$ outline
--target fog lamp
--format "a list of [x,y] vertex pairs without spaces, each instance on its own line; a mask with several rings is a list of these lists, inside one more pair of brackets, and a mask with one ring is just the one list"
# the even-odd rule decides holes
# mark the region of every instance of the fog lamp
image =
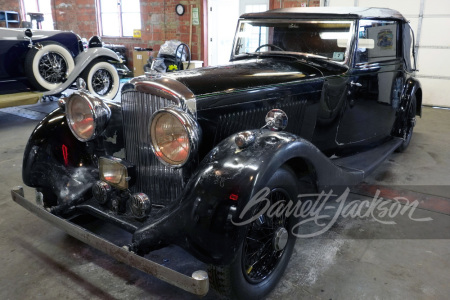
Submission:
[[131,179],[134,178],[134,165],[131,164],[119,158],[113,157],[107,156],[109,157],[101,157],[99,160],[99,171],[100,179],[119,189],[123,190],[128,189]]
[[111,186],[107,183],[103,181],[97,181],[92,187],[92,193],[95,199],[101,204],[105,204],[108,200],[110,196],[111,192]]
[[142,193],[136,193],[138,194],[133,194],[131,197],[131,209],[134,215],[139,218],[142,218],[148,215],[151,211],[152,206],[151,202],[149,198],[146,194]]

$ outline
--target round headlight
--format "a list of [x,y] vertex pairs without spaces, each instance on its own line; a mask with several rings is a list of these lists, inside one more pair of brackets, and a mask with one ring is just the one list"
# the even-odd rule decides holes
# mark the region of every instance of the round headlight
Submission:
[[152,144],[152,148],[156,156],[165,164],[176,167],[180,167],[188,161],[193,151],[196,150],[199,134],[199,129],[197,124],[190,115],[176,108],[164,108],[155,113],[152,117],[150,125],[150,133]]
[[109,119],[110,115],[109,107],[101,100],[91,96],[83,92],[77,92],[70,96],[66,105],[66,115],[69,127],[77,139],[81,141],[88,141],[93,139],[99,135],[104,130],[106,123]]

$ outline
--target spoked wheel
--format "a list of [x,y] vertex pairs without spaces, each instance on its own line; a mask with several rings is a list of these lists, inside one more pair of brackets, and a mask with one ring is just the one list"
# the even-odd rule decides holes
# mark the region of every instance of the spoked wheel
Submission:
[[92,79],[92,87],[96,94],[102,95],[106,94],[110,91],[112,87],[113,81],[112,75],[105,69],[99,69],[93,74]]
[[415,126],[416,122],[416,98],[414,94],[411,99],[411,102],[409,107],[406,113],[405,119],[403,122],[403,127],[401,128],[400,135],[403,139],[403,141],[401,145],[395,150],[398,152],[403,152],[409,145],[413,134],[413,130]]
[[113,99],[116,95],[119,89],[120,79],[116,68],[111,64],[105,61],[96,60],[89,64],[83,72],[81,76],[85,80],[87,85],[87,89],[93,94],[107,99]]
[[59,83],[63,81],[66,77],[67,72],[68,68],[67,62],[63,56],[58,53],[54,52],[49,52],[42,56],[39,62],[38,69],[39,69],[39,73],[47,82],[54,83]]
[[[265,279],[275,270],[282,257],[289,238],[288,225],[288,219],[283,215],[278,217],[274,216],[271,218],[262,214],[256,221],[250,224],[243,246],[241,263],[244,276],[247,281],[254,284],[262,282]],[[277,188],[271,191],[268,197],[272,204],[279,201],[284,202],[290,197],[285,190]]]
[[39,90],[49,90],[56,89],[59,85],[65,81],[74,68],[74,61],[69,51],[61,44],[54,42],[42,42],[41,47],[39,48],[31,48],[27,54],[25,60],[25,72],[28,79],[35,88]]
[[[212,287],[221,294],[230,299],[261,299],[272,291],[282,276],[292,254],[296,239],[292,232],[292,228],[299,220],[293,216],[275,215],[264,213],[247,226],[245,236],[235,258],[228,266],[209,266],[209,276]],[[266,185],[270,191],[266,198],[270,201],[271,205],[279,201],[296,203],[298,193],[311,192],[311,184],[305,188],[305,184],[297,179],[296,175],[289,167],[283,166],[275,172]],[[255,207],[254,213],[260,212],[262,207]],[[264,206],[264,201],[259,204]]]

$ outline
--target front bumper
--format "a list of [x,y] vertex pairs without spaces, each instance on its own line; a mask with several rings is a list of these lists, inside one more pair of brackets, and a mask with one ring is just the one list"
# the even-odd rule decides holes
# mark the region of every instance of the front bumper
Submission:
[[203,296],[207,294],[209,289],[209,281],[207,273],[201,270],[194,272],[191,277],[185,275],[137,255],[123,247],[118,246],[90,232],[85,229],[66,220],[58,217],[52,214],[41,207],[32,203],[24,197],[23,187],[16,187],[11,190],[12,199],[17,203],[32,213],[45,220],[55,226],[63,230],[68,234],[81,241],[111,256],[119,261],[156,277],[166,282],[196,295]]

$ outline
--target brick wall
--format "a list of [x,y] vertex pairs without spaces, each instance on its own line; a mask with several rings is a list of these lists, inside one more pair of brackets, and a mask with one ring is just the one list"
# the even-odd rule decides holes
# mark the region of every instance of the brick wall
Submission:
[[[132,51],[134,47],[153,48],[156,52],[166,40],[176,39],[184,43],[189,44],[189,26],[191,14],[191,5],[201,9],[201,0],[191,0],[187,1],[171,0],[155,0],[153,1],[141,1],[141,12],[142,34],[141,39],[131,38],[109,38],[105,37],[101,39],[106,43],[121,44],[126,45],[128,52],[127,56],[129,63],[130,70],[132,67]],[[94,35],[98,35],[97,16],[95,6],[95,0],[52,0],[53,4],[56,9],[54,13],[55,29],[62,30],[71,30],[83,37],[88,38]],[[196,26],[192,26],[192,41],[191,45],[192,59],[198,60],[202,58],[201,47],[201,25]],[[186,9],[186,13],[182,16],[178,16],[175,12],[175,6],[179,3],[185,5]]]
[[[20,4],[19,0],[0,0],[0,10],[5,11],[14,11],[19,13],[20,14],[20,18],[22,18],[21,12],[20,9]],[[5,21],[0,21],[0,27],[6,27],[6,25]],[[13,27],[18,27],[18,25],[14,24],[10,24],[12,28]]]
[[[132,51],[134,47],[153,48],[156,52],[166,40],[176,39],[189,45],[190,31],[191,6],[199,8],[200,25],[192,26],[192,32],[191,51],[193,60],[204,60],[204,54],[202,50],[202,41],[203,7],[204,0],[141,0],[141,13],[142,35],[141,39],[129,38],[101,38],[104,42],[116,44],[122,44],[127,46],[129,66],[132,70]],[[51,0],[52,6],[54,8],[53,17],[55,24],[55,29],[62,30],[70,30],[87,39],[94,35],[99,35],[95,0]],[[281,0],[281,4],[282,8],[300,6],[302,2],[310,6],[320,6],[320,0]],[[11,10],[20,11],[20,7],[19,0],[0,0],[0,10]],[[186,11],[183,16],[178,16],[175,12],[175,6],[180,3],[185,5]],[[280,0],[270,0],[270,8],[280,8]],[[122,1],[126,4],[126,0]]]
[[20,4],[19,0],[0,0],[0,10],[13,11],[20,12]]

